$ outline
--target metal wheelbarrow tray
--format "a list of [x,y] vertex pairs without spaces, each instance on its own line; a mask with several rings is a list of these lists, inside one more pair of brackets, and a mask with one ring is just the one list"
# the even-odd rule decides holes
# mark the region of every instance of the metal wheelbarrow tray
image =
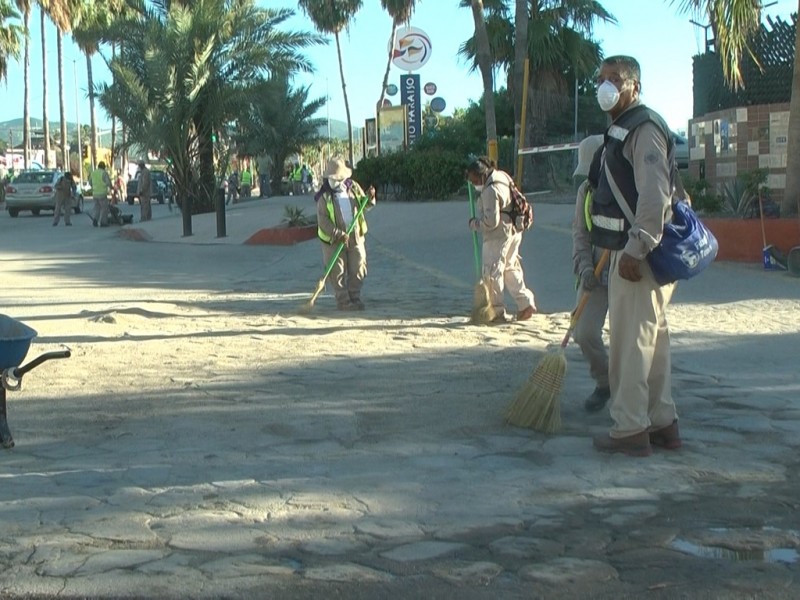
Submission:
[[4,448],[10,448],[14,447],[14,441],[8,426],[6,392],[19,390],[21,386],[21,381],[24,374],[47,360],[59,358],[68,358],[72,353],[67,347],[63,350],[44,353],[25,365],[20,367],[28,352],[32,341],[37,335],[36,331],[22,322],[5,315],[0,314],[0,445]]

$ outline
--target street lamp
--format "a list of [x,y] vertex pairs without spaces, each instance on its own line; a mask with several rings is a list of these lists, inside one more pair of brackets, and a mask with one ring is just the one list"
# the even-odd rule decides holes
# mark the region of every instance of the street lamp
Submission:
[[712,52],[713,48],[713,40],[709,38],[708,30],[711,28],[711,24],[702,24],[694,20],[690,19],[690,23],[704,30],[705,38],[705,49],[706,53]]

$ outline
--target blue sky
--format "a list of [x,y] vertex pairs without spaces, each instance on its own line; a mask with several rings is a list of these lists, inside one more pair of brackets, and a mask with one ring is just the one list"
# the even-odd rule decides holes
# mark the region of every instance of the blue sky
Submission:
[[[692,113],[692,59],[704,46],[704,30],[689,23],[691,15],[678,13],[674,3],[664,0],[602,0],[602,5],[618,19],[617,25],[598,25],[594,37],[601,45],[605,54],[631,54],[641,62],[642,70],[643,101],[663,115],[672,129],[685,130]],[[432,40],[432,54],[429,62],[418,72],[423,83],[434,82],[447,104],[444,114],[450,114],[453,108],[465,106],[481,97],[482,85],[479,73],[469,73],[469,67],[457,55],[460,44],[472,35],[473,25],[470,9],[458,8],[458,0],[420,0],[410,25],[425,30]],[[349,31],[342,39],[346,80],[353,124],[360,125],[373,114],[380,92],[391,25],[390,18],[381,10],[379,0],[366,0]],[[298,83],[311,86],[311,97],[330,96],[330,102],[320,116],[344,120],[345,114],[335,48],[332,39],[329,45],[311,49],[309,55],[316,69],[315,74],[299,76]],[[88,122],[88,109],[85,58],[68,39],[64,40],[67,119],[74,122],[76,89],[74,73],[77,69],[78,108],[82,124]],[[22,62],[10,64],[7,85],[0,87],[0,121],[22,117]],[[31,115],[42,118],[41,51],[38,12],[32,17],[31,67]],[[55,32],[49,27],[47,60],[50,84],[48,110],[50,120],[58,120]],[[788,17],[797,7],[797,0],[779,0],[765,9],[765,15]],[[288,24],[293,29],[313,29],[304,13],[299,12]],[[288,0],[262,0],[262,6],[297,9],[296,2]],[[96,81],[108,76],[102,61],[98,56],[93,61]],[[399,83],[400,72],[393,66],[389,82]],[[108,127],[108,121],[100,111],[101,127]],[[708,22],[701,16],[695,16],[696,22]]]

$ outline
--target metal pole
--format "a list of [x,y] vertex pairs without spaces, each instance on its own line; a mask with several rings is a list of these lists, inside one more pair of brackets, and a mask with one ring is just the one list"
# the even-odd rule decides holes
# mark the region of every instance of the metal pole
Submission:
[[76,106],[75,106],[77,130],[77,140],[78,150],[77,155],[79,170],[79,181],[82,186],[83,180],[83,161],[82,154],[81,129],[79,115],[78,94],[77,73],[76,60],[73,60],[73,64],[75,87],[75,92]]

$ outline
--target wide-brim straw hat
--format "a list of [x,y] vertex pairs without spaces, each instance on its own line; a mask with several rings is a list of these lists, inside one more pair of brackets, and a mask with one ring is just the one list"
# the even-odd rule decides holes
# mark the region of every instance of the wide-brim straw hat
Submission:
[[339,180],[344,180],[348,178],[352,175],[352,170],[348,167],[343,158],[339,157],[333,157],[328,162],[323,177],[327,178],[331,178]]
[[580,176],[584,177],[588,177],[591,164],[596,151],[603,145],[604,140],[604,136],[602,134],[585,137],[580,143],[578,149],[578,164],[573,174],[574,177]]

